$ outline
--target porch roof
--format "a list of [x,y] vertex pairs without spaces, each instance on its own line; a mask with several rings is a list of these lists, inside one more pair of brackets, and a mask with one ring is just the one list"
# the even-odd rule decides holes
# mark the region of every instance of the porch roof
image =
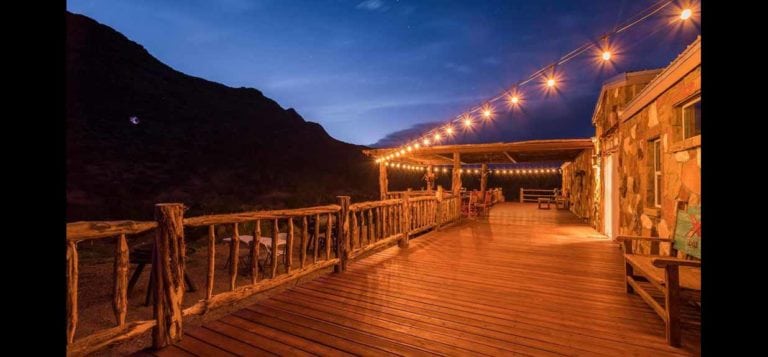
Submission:
[[[441,165],[452,164],[452,155],[456,152],[460,154],[460,161],[464,164],[478,164],[482,163],[495,164],[501,164],[550,161],[570,161],[575,159],[578,154],[584,150],[594,147],[591,137],[581,139],[561,139],[539,140],[477,144],[441,145],[420,148],[411,152],[407,152],[391,161],[395,161],[414,164]],[[401,148],[387,148],[363,150],[365,154],[374,158],[381,158],[397,152]]]

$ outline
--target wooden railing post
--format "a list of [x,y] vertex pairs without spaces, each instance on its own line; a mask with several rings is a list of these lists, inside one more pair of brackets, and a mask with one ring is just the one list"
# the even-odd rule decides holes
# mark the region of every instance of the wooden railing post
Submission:
[[334,266],[334,272],[338,273],[346,271],[347,262],[350,250],[349,219],[348,220],[349,207],[351,199],[350,196],[337,196],[341,208],[338,213],[337,228],[336,252],[340,262]]
[[444,211],[443,208],[443,187],[438,185],[436,195],[437,204],[436,211],[436,226],[435,230],[440,230],[443,220]]
[[520,198],[519,196],[520,203],[523,203],[524,201],[524,190],[521,186],[520,191]]
[[409,234],[411,226],[411,209],[409,200],[411,189],[408,189],[408,191],[404,192],[402,196],[403,207],[402,212],[402,220],[401,220],[403,227],[402,231],[404,236],[398,241],[398,246],[401,248],[407,248],[409,244]]
[[184,205],[179,203],[164,203],[155,205],[155,218],[158,224],[155,237],[152,258],[152,274],[154,278],[154,307],[153,314],[157,324],[153,329],[153,347],[158,349],[179,341],[182,336],[182,305],[184,289],[185,249],[183,221]]
[[388,187],[387,168],[386,164],[383,162],[379,164],[379,177],[380,199],[382,200],[386,200],[388,196]]

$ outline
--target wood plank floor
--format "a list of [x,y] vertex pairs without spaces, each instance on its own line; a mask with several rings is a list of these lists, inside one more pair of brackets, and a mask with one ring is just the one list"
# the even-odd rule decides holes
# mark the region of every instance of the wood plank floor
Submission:
[[420,355],[612,355],[700,355],[700,314],[691,306],[684,313],[694,326],[684,326],[682,348],[672,348],[665,343],[663,322],[638,296],[625,293],[623,281],[623,260],[619,248],[567,211],[538,210],[535,204],[504,203],[493,207],[488,218],[473,220],[413,239],[406,250],[393,247],[350,264],[347,273],[325,276],[288,290],[220,319],[186,331],[184,339],[177,345],[155,352],[157,356],[195,355]]

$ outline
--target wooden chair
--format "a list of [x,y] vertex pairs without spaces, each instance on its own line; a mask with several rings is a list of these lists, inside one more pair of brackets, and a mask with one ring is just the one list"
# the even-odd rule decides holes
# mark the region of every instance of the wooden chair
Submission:
[[474,191],[469,193],[469,197],[465,204],[464,205],[465,200],[462,200],[462,214],[468,217],[472,217],[476,215],[477,211],[476,212],[477,196]]
[[[486,191],[483,200],[481,201],[478,199],[478,202],[474,205],[477,207],[477,211],[480,211],[482,215],[487,215],[491,205],[492,205],[491,200],[492,200],[491,193],[490,191]],[[481,194],[482,193],[478,192],[478,198]]]
[[[672,238],[628,236],[618,236],[616,240],[623,241],[625,263],[626,289],[628,293],[637,292],[644,301],[651,306],[654,310],[666,323],[666,339],[669,344],[676,347],[681,347],[681,328],[680,313],[681,303],[687,301],[695,301],[700,307],[701,299],[701,262],[700,258],[701,238],[700,232],[701,224],[699,206],[688,206],[684,201],[678,201]],[[670,244],[670,256],[665,256],[657,254],[648,255],[634,254],[632,245],[633,241],[651,242],[651,252],[659,252],[661,242]],[[665,302],[663,308],[637,281],[647,281],[654,287],[663,293]],[[678,258],[678,251],[682,253],[682,258]]]

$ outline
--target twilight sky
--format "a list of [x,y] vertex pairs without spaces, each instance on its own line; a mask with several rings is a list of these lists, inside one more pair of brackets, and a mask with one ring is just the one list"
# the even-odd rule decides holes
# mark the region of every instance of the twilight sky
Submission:
[[[307,120],[318,122],[335,138],[357,144],[397,144],[450,119],[492,97],[571,50],[609,30],[627,18],[653,4],[657,0],[462,0],[219,0],[215,1],[105,0],[68,0],[68,9],[106,24],[144,46],[154,57],[182,72],[235,87],[254,87],[286,108],[293,107]],[[524,86],[524,110],[509,113],[499,107],[493,123],[474,132],[459,135],[456,142],[490,142],[532,139],[588,137],[594,135],[590,120],[602,81],[618,73],[667,66],[699,33],[697,26],[674,21],[680,7],[670,6],[656,16],[611,40],[618,46],[613,66],[600,68],[587,53],[561,67],[560,94],[544,97],[538,84]]]

